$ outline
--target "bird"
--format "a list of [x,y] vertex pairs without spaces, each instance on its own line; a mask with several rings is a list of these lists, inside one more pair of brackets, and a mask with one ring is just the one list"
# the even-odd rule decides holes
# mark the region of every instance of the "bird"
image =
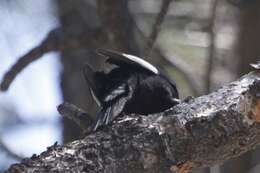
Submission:
[[90,65],[86,63],[83,68],[83,74],[89,87],[92,97],[100,108],[95,121],[92,127],[92,131],[96,131],[99,127],[107,125],[114,121],[119,116],[123,113],[128,114],[135,114],[146,115],[161,112],[174,106],[179,103],[180,103],[178,90],[175,82],[171,79],[161,70],[150,63],[137,56],[105,49],[96,49],[96,54],[106,59],[105,63],[116,66],[108,72],[103,70],[95,71]]

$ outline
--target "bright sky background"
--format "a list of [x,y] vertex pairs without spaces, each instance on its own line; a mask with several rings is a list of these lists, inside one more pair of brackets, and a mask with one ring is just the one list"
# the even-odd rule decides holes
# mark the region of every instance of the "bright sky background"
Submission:
[[[57,23],[50,8],[47,7],[51,5],[49,0],[33,1],[35,0],[24,0],[23,4],[20,0],[16,8],[16,3],[8,4],[9,6],[0,5],[0,18],[1,22],[0,27],[0,77],[2,78],[4,72],[8,70],[11,65],[17,60],[17,58],[23,55],[42,41],[50,30],[57,26]],[[57,86],[59,70],[57,54],[54,53],[50,53],[45,55],[39,60],[31,64],[17,77],[7,93],[1,93],[1,101],[11,99],[16,107],[18,112],[27,117],[33,116],[36,114],[52,114],[56,111],[56,107],[54,106],[61,102],[58,94],[60,89]],[[39,6],[42,8],[35,8],[35,6]]]
[[[22,125],[15,128],[1,130],[1,135],[5,143],[9,145],[12,150],[26,156],[30,156],[34,153],[39,153],[45,150],[47,146],[51,145],[56,141],[61,139],[59,126],[57,126],[59,116],[56,110],[56,106],[62,102],[59,87],[59,73],[60,69],[58,55],[57,53],[50,53],[45,55],[39,60],[31,64],[23,71],[19,75],[6,93],[0,93],[0,105],[10,105],[10,109],[14,109],[23,120],[27,122],[40,120],[44,122],[33,125]],[[4,73],[16,62],[17,58],[23,55],[42,41],[50,30],[56,27],[59,24],[55,18],[55,10],[51,0],[42,0],[38,1],[32,0],[21,0],[7,1],[0,1],[0,79],[2,79]],[[6,118],[4,112],[0,110],[0,121]],[[4,158],[4,156],[0,155],[0,165]]]

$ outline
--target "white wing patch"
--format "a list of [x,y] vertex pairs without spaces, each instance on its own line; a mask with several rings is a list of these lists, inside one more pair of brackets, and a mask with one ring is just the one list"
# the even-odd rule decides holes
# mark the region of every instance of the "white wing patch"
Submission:
[[101,107],[101,104],[99,100],[94,93],[92,89],[90,89],[90,92],[92,97],[98,106]]
[[144,60],[138,57],[131,55],[123,53],[122,54],[122,55],[131,60],[137,63],[143,67],[151,71],[156,74],[160,73],[159,72],[158,69],[151,64]]

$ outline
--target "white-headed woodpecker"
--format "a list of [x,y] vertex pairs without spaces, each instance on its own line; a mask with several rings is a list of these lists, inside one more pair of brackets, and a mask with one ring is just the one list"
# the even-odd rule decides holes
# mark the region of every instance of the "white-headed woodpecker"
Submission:
[[163,111],[177,104],[178,104],[178,93],[175,82],[171,80],[157,68],[141,58],[132,55],[101,49],[96,52],[103,57],[107,58],[106,62],[117,66],[107,73],[103,71],[95,71],[87,64],[83,67],[83,72],[91,92],[93,98],[101,108],[101,109],[97,116],[96,121],[93,127],[94,132],[100,126],[109,124],[111,122],[121,113],[129,114],[132,113],[140,114],[144,115]]

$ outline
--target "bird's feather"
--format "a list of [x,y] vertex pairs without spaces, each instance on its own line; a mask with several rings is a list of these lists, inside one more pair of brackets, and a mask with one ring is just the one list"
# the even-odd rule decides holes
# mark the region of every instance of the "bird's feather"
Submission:
[[112,89],[110,93],[106,96],[105,95],[104,102],[108,102],[112,101],[118,97],[123,95],[127,93],[127,87],[125,83],[120,84],[122,85],[117,86],[117,87]]
[[115,100],[114,100],[106,105],[103,106],[96,119],[96,123],[95,121],[93,130],[96,131],[97,128],[102,125],[107,125],[111,122],[121,113],[124,108],[125,104],[126,104],[130,97],[121,97]]
[[159,72],[157,68],[148,62],[144,60],[143,59],[136,56],[123,53],[120,53],[113,51],[102,49],[98,49],[97,52],[99,54],[103,56],[104,56],[108,57],[107,62],[111,64],[113,64],[119,66],[128,66],[129,68],[129,65],[137,68],[142,69],[154,74],[158,74]]

